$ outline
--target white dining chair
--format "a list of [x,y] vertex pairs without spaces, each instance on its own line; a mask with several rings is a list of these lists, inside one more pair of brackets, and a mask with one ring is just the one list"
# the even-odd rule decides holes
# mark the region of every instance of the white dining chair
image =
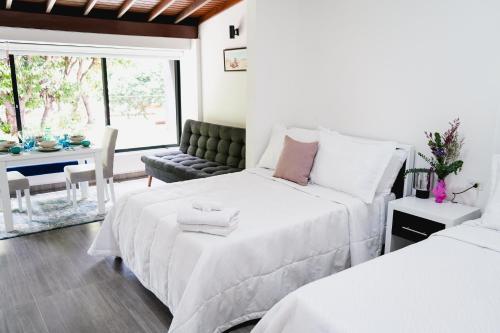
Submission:
[[8,182],[9,186],[9,190],[11,194],[15,193],[17,198],[19,211],[23,211],[22,198],[22,192],[23,190],[26,202],[26,209],[29,221],[32,222],[32,208],[30,194],[30,184],[28,178],[23,175],[17,171],[8,171],[7,174]]
[[[68,201],[72,201],[74,209],[77,205],[76,194],[77,185],[79,182],[81,188],[83,183],[85,187],[88,187],[88,182],[96,180],[95,173],[95,164],[80,164],[76,165],[71,165],[63,167],[66,179],[66,185]],[[105,192],[108,200],[109,200],[108,189],[107,190],[108,184],[111,195],[112,202],[115,203],[115,195],[113,181],[113,174],[114,156],[118,130],[107,126],[105,129],[102,147],[102,152],[103,174],[105,182]],[[73,193],[70,199],[70,190]]]

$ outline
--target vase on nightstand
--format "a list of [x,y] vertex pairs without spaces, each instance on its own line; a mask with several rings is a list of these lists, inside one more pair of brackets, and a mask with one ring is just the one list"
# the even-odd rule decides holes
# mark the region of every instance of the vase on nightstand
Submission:
[[444,179],[438,179],[438,181],[435,187],[432,191],[435,197],[435,202],[438,203],[443,203],[447,196],[446,193],[446,184]]
[[[458,129],[460,125],[460,121],[458,118],[449,123],[450,127],[445,133],[433,132],[425,132],[427,140],[427,144],[431,151],[432,155],[428,156],[420,152],[418,154],[424,161],[430,165],[430,172],[437,174],[438,182],[431,192],[434,194],[436,203],[442,203],[446,198],[446,187],[445,178],[452,173],[457,174],[462,168],[463,162],[460,158],[460,152],[465,140],[458,134]],[[419,168],[407,169],[405,174],[414,173],[429,172],[428,169]]]

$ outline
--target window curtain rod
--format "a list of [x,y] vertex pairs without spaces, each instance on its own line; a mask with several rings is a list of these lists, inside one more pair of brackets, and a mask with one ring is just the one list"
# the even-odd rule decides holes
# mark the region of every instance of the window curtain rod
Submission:
[[137,48],[111,47],[79,45],[59,44],[31,43],[17,42],[2,40],[0,43],[0,49],[2,53],[16,55],[64,55],[73,55],[99,57],[149,57],[160,57],[172,60],[180,60],[183,54],[183,50],[148,48]]

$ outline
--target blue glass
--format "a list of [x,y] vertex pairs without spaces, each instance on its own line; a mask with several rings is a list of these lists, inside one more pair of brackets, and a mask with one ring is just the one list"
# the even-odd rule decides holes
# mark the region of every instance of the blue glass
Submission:
[[68,148],[70,145],[69,137],[68,134],[64,134],[63,136],[59,137],[58,143],[64,148]]
[[33,149],[35,147],[35,143],[36,141],[34,137],[30,136],[26,137],[25,136],[23,143],[23,147],[25,151],[29,151]]

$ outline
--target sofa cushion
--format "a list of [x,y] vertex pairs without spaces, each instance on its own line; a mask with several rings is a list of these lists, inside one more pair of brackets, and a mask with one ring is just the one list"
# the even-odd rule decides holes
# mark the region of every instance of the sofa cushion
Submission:
[[207,160],[199,157],[184,153],[177,149],[165,149],[151,155],[142,156],[141,160],[149,166],[147,167],[158,169],[166,173],[170,174],[170,178],[174,178],[180,180],[186,180],[214,176],[234,172],[241,171],[241,169],[232,167],[216,162]]
[[173,182],[219,175],[243,170],[245,166],[245,129],[207,123],[188,119],[185,123],[180,142],[180,148],[165,149],[153,155],[142,156],[141,160],[145,163],[146,174],[167,182]]
[[205,160],[234,168],[245,169],[245,129],[219,125],[191,120],[187,120],[183,131],[180,146],[180,151],[186,154],[194,156]]

